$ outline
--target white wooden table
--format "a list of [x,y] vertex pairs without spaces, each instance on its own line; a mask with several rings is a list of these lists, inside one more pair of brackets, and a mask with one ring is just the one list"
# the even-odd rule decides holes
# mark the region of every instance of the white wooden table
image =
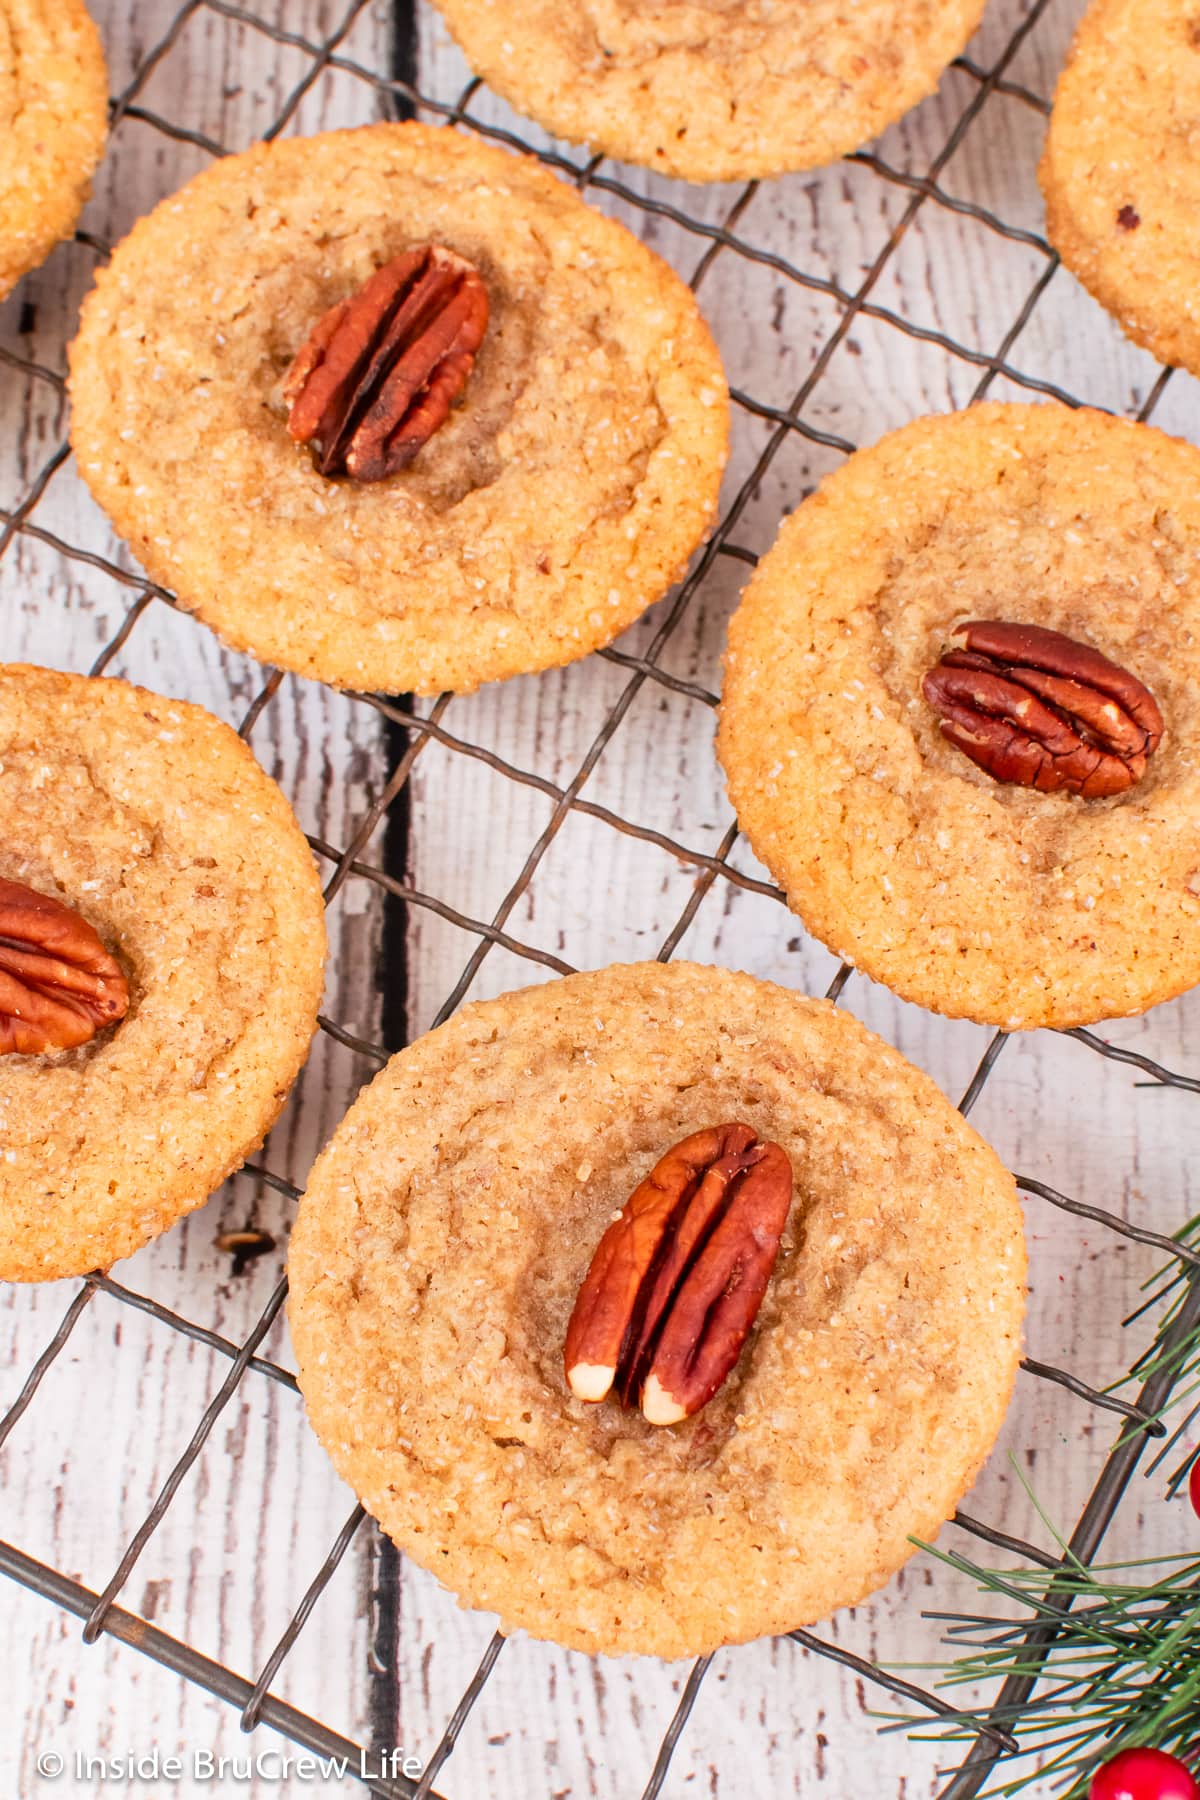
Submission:
[[[1015,0],[994,0],[970,60],[876,148],[891,177],[864,160],[757,186],[694,189],[601,164],[587,190],[698,283],[735,387],[758,405],[738,405],[726,503],[741,502],[730,544],[753,553],[843,451],[917,415],[992,396],[1033,397],[987,359],[1125,413],[1143,407],[1159,372],[1038,247],[1041,114],[1080,8],[1077,0],[1044,0],[997,86],[982,82],[1029,11]],[[481,945],[473,998],[553,976],[553,970],[458,923],[496,919],[517,944],[576,967],[657,955],[664,945],[820,993],[836,966],[773,898],[609,821],[604,811],[704,858],[720,857],[731,818],[710,748],[722,631],[747,563],[720,555],[661,647],[666,601],[620,642],[626,656],[654,654],[659,675],[604,658],[420,711],[442,735],[418,734],[407,791],[407,879],[425,898],[411,906],[387,1022],[405,1001],[410,1034],[427,1028]],[[67,462],[39,486],[65,425],[61,387],[18,364],[64,369],[64,346],[102,248],[224,146],[239,149],[275,123],[314,60],[285,34],[322,44],[351,18],[350,0],[250,0],[254,23],[196,0],[147,74],[144,66],[178,16],[171,0],[97,0],[117,94],[142,70],[83,222],[93,241],[64,247],[0,312],[0,506],[22,519],[0,557],[3,654],[86,671],[139,593],[79,557],[80,549],[134,570]],[[4,1539],[100,1591],[229,1370],[229,1359],[102,1293],[93,1297],[0,1456]],[[354,1505],[308,1431],[296,1395],[252,1370],[238,1387],[120,1594],[120,1604],[253,1680]],[[110,1639],[84,1649],[78,1622],[13,1583],[0,1588],[0,1793],[106,1792],[73,1772],[76,1754],[245,1757],[291,1747],[265,1727],[243,1738],[234,1710]],[[932,1797],[946,1752],[877,1734],[867,1709],[886,1703],[851,1675],[783,1640],[716,1656],[663,1788],[667,1795]],[[1013,1168],[1140,1223],[1171,1232],[1193,1213],[1199,1106],[1062,1038],[1042,1033],[1007,1043],[973,1118]],[[592,1661],[519,1638],[508,1645],[435,1786],[458,1800],[638,1795],[688,1671],[653,1663]],[[378,1547],[360,1530],[272,1689],[353,1739],[381,1738],[423,1765],[488,1643],[495,1622],[463,1611],[426,1574],[404,1565],[380,1630]],[[240,1344],[278,1279],[293,1201],[243,1174],[184,1224],[114,1272],[125,1285]],[[1029,1352],[1101,1386],[1119,1377],[1146,1340],[1146,1324],[1120,1331],[1157,1255],[1032,1201]],[[251,742],[317,839],[343,848],[387,783],[398,745],[369,706],[287,677],[255,723]],[[1073,1521],[1114,1438],[1115,1420],[1049,1384],[1022,1375],[1001,1444],[966,1505],[978,1517],[1047,1545],[1019,1476],[1065,1527]],[[237,725],[262,684],[262,671],[160,601],[150,603],[107,669],[206,705]],[[920,1610],[962,1603],[970,1589],[921,1556],[875,1601],[822,1627],[825,1637],[871,1658],[918,1663],[937,1654],[938,1630]],[[351,874],[332,901],[328,1017],[372,1043],[383,1033],[381,887]],[[383,93],[345,63],[388,74],[390,8],[364,3],[282,125],[297,133],[378,117]],[[324,1034],[260,1161],[297,1184],[374,1063]],[[842,1001],[960,1096],[989,1040],[982,1029],[929,1017],[854,976]],[[79,1289],[68,1283],[2,1295],[6,1407]],[[1108,1547],[1142,1556],[1194,1542],[1190,1513],[1162,1502],[1163,1475],[1134,1484]],[[1200,1070],[1200,999],[1190,998],[1107,1034],[1175,1069]],[[281,1781],[272,1765],[133,1789],[189,1795],[361,1794],[355,1781]],[[421,11],[416,51],[422,91],[453,103],[468,75],[433,14]],[[279,1249],[235,1277],[216,1236],[250,1220],[276,1234]],[[1155,422],[1200,438],[1200,389],[1175,375],[1155,405]],[[798,418],[760,479],[742,491],[783,410],[809,385]],[[469,117],[546,141],[483,91],[470,98]],[[680,209],[709,234],[609,191],[614,176],[655,206]],[[593,744],[632,682],[626,713],[592,766]],[[290,1367],[284,1326],[275,1325],[263,1353]],[[57,1782],[37,1772],[46,1751],[67,1758]],[[729,868],[763,877],[739,842]],[[1006,235],[954,203],[998,212]],[[358,853],[381,864],[382,825]],[[531,880],[505,904],[536,844]],[[541,787],[515,781],[499,763],[537,775]]]

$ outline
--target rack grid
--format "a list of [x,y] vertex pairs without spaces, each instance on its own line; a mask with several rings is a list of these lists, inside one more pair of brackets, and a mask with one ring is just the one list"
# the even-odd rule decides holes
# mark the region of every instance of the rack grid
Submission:
[[[327,70],[352,77],[383,116],[422,117],[537,155],[585,194],[593,190],[678,227],[698,248],[689,284],[699,291],[719,257],[741,257],[833,302],[841,314],[806,377],[783,408],[735,387],[733,404],[771,427],[763,449],[726,505],[711,538],[660,613],[652,638],[637,655],[617,646],[598,653],[624,673],[626,681],[570,781],[560,785],[452,731],[443,722],[449,694],[422,711],[405,697],[352,696],[386,720],[403,752],[344,846],[311,837],[331,904],[351,875],[376,884],[401,908],[426,908],[475,938],[475,945],[436,1015],[439,1023],[454,1011],[494,946],[560,974],[573,966],[508,929],[515,908],[568,816],[580,814],[660,848],[695,873],[692,891],[658,951],[669,959],[710,891],[725,882],[785,905],[778,888],[734,865],[735,826],[709,854],[586,797],[583,790],[644,684],[653,682],[712,709],[716,693],[663,667],[663,652],[719,558],[753,566],[757,556],[734,535],[752,495],[781,448],[794,434],[844,457],[857,447],[804,417],[833,356],[860,317],[929,343],[979,370],[971,401],[982,400],[999,377],[1032,394],[1079,406],[1083,401],[1053,382],[1021,371],[1011,356],[1059,265],[1045,239],[946,189],[939,178],[983,106],[1000,94],[1044,115],[1047,103],[1008,74],[1020,48],[1054,0],[1033,0],[991,63],[960,57],[954,66],[974,84],[971,97],[923,174],[906,173],[868,150],[847,158],[904,195],[903,210],[857,288],[811,273],[738,229],[760,183],[743,184],[716,225],[690,215],[684,206],[642,193],[606,162],[542,147],[472,114],[477,79],[448,101],[420,90],[411,68],[413,5],[395,0],[396,51],[388,71],[369,69],[342,48],[372,0],[349,0],[329,35],[317,39],[272,23],[235,0],[183,0],[164,35],[146,50],[110,109],[112,128],[128,117],[215,158],[233,149],[142,104],[139,97],[194,15],[207,12],[306,58],[307,66],[263,136],[273,138],[288,130],[304,97]],[[252,1680],[118,1605],[122,1589],[229,1402],[251,1375],[297,1389],[294,1374],[258,1352],[286,1298],[286,1282],[278,1282],[249,1333],[239,1343],[98,1271],[83,1280],[0,1425],[0,1447],[35,1400],[41,1384],[97,1293],[138,1310],[226,1358],[229,1370],[102,1592],[97,1592],[9,1544],[0,1544],[0,1571],[84,1621],[85,1643],[108,1633],[239,1709],[245,1731],[262,1722],[322,1756],[358,1758],[369,1751],[272,1693],[272,1686],[323,1590],[367,1519],[361,1506],[352,1509],[279,1640]],[[552,803],[551,816],[491,919],[476,918],[363,858],[366,846],[402,796],[422,751],[434,742],[454,756],[478,759],[504,779],[540,790]],[[1036,252],[1042,265],[1011,325],[990,354],[904,317],[872,297],[919,211],[946,208]],[[1188,1272],[1186,1296],[1135,1401],[1099,1390],[1067,1371],[1025,1357],[1023,1369],[1120,1418],[1118,1437],[1069,1542],[1072,1556],[1093,1557],[1151,1437],[1176,1446],[1191,1416],[1168,1437],[1161,1417],[1177,1373],[1170,1354],[1200,1323],[1200,1251],[1028,1178],[1017,1176],[1025,1195],[1177,1259]],[[788,1636],[910,1705],[978,1732],[960,1768],[941,1790],[941,1800],[969,1800],[1015,1743],[1012,1730],[1035,1679],[1010,1684],[978,1718],[805,1629]],[[176,604],[164,588],[39,524],[38,505],[70,455],[64,440],[47,456],[15,508],[0,508],[0,558],[22,536],[40,541],[66,560],[99,569],[131,593],[131,604],[91,671],[106,671],[151,606]],[[495,1634],[419,1779],[370,1777],[364,1784],[382,1800],[437,1800],[434,1784],[504,1646]],[[643,1800],[657,1797],[712,1658],[694,1663],[643,1789]],[[1080,1029],[1069,1034],[1095,1054],[1134,1066],[1154,1084],[1200,1093],[1200,1081]],[[1061,1563],[1032,1544],[959,1511],[953,1522],[974,1537],[1046,1569],[1049,1585]],[[388,1051],[323,1015],[320,1029],[375,1068]],[[976,1103],[1007,1038],[996,1032],[960,1102],[964,1114]],[[0,361],[30,380],[65,390],[60,372],[0,347]],[[239,728],[247,740],[286,677],[269,669]],[[300,1190],[261,1162],[246,1170],[294,1202]],[[1173,376],[1163,369],[1137,415],[1149,420]],[[827,992],[836,1001],[854,972],[843,963]],[[102,260],[110,246],[83,230],[76,237]]]

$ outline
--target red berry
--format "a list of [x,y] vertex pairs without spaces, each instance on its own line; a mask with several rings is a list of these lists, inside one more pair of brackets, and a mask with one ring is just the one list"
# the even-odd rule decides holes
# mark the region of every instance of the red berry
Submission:
[[1200,1453],[1198,1453],[1192,1463],[1189,1475],[1188,1485],[1189,1497],[1194,1512],[1200,1518]]
[[1120,1752],[1096,1771],[1089,1788],[1089,1800],[1200,1800],[1200,1789],[1185,1765],[1174,1756],[1155,1749],[1139,1747]]

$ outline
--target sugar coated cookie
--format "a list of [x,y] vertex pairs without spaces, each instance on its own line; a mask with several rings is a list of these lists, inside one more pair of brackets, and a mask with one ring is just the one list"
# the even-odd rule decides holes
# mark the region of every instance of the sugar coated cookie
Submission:
[[[128,1255],[199,1204],[258,1144],[280,1110],[316,1027],[325,943],[322,899],[311,853],[283,796],[235,733],[203,710],[112,679],[91,679],[25,666],[0,666],[0,1051],[0,1195],[0,1279],[35,1280],[82,1273]],[[82,1000],[95,1011],[90,1033],[71,1020]]]
[[59,240],[70,236],[90,192],[90,179],[102,155],[108,124],[106,67],[98,33],[81,0],[0,0],[0,299],[10,292],[22,275],[41,264]]
[[748,586],[731,625],[718,747],[741,826],[809,929],[836,952],[907,998],[944,1013],[1011,1028],[1074,1025],[1143,1010],[1200,980],[1200,450],[1148,427],[1058,405],[981,405],[964,413],[915,422],[854,456],[788,519]]
[[1058,87],[1039,175],[1046,200],[1048,236],[1070,270],[1117,319],[1128,336],[1162,360],[1200,374],[1200,249],[1195,228],[1200,204],[1200,13],[1178,0],[1095,0],[1084,17]]
[[862,145],[931,93],[980,21],[984,0],[853,0],[618,0],[436,0],[471,65],[512,105],[557,135],[624,160],[695,181],[740,179],[820,166]]
[[140,221],[99,276],[71,353],[72,435],[81,473],[150,573],[231,643],[267,661],[338,685],[392,691],[455,689],[568,662],[608,642],[667,590],[711,525],[726,451],[729,400],[717,352],[688,289],[656,255],[535,163],[445,128],[386,124],[265,145],[218,162]]
[[[358,1099],[314,1169],[290,1246],[291,1326],[308,1414],[337,1468],[396,1542],[469,1605],[499,1613],[504,1630],[519,1628],[585,1651],[679,1657],[809,1623],[877,1589],[950,1514],[989,1451],[1007,1405],[1019,1354],[1026,1260],[1014,1180],[928,1077],[843,1012],[741,974],[696,965],[651,963],[578,975],[467,1008],[396,1057]],[[576,1398],[564,1375],[565,1338],[585,1276],[614,1217],[673,1147],[731,1119],[790,1161],[794,1190],[777,1260],[741,1356],[712,1399],[680,1423],[652,1425],[637,1408]]]

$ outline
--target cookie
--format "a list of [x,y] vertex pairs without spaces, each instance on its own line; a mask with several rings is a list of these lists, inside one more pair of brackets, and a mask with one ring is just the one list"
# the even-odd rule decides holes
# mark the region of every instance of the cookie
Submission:
[[0,877],[66,904],[94,929],[127,978],[130,1010],[120,1022],[78,1048],[0,1057],[0,1278],[25,1281],[80,1274],[128,1255],[194,1208],[239,1165],[275,1120],[309,1047],[320,999],[325,939],[321,893],[311,853],[281,792],[233,731],[201,709],[113,679],[90,679],[27,666],[0,667]]
[[[1141,1011],[1200,980],[1200,553],[1200,450],[1148,427],[1058,405],[991,405],[913,423],[852,457],[789,517],[752,579],[731,622],[718,744],[732,802],[749,840],[811,932],[863,971],[926,1008],[1008,1028],[1070,1026]],[[1004,621],[1066,634],[1086,663],[1098,652],[1149,690],[1166,726],[1160,746],[1107,797],[1038,789],[990,774],[951,740],[924,686],[962,621]],[[1096,755],[1085,727],[1077,747],[1085,759]],[[1052,706],[1054,728],[1068,730],[1061,707]]]
[[1200,165],[1195,146],[1200,133],[1200,12],[1175,0],[1094,0],[1082,22],[1058,86],[1039,174],[1046,202],[1047,235],[1069,269],[1119,323],[1127,335],[1163,361],[1200,374],[1200,251],[1194,225],[1200,206]]
[[0,299],[6,296],[25,273],[41,264],[59,240],[70,236],[90,192],[90,179],[102,155],[108,127],[107,73],[99,35],[81,0],[0,0]]
[[[471,1606],[499,1613],[502,1625],[593,1653],[683,1656],[809,1623],[877,1589],[911,1554],[910,1534],[931,1538],[975,1476],[999,1428],[1018,1364],[1026,1260],[1014,1181],[927,1076],[835,1007],[720,968],[652,963],[582,974],[469,1007],[394,1058],[358,1099],[314,1168],[290,1245],[290,1323],[308,1415],[337,1468],[396,1543]],[[740,1361],[712,1400],[682,1424],[656,1427],[610,1398],[593,1405],[573,1397],[564,1378],[564,1334],[591,1257],[610,1220],[666,1151],[694,1132],[732,1118],[782,1146],[792,1165],[795,1192],[779,1258]]]
[[859,147],[934,91],[946,66],[961,52],[982,16],[985,0],[859,0],[850,8],[838,0],[724,0],[720,5],[638,0],[435,0],[470,64],[506,101],[556,135],[623,160],[694,181],[743,179],[817,167]]
[[[441,127],[383,124],[258,147],[215,164],[138,224],[99,276],[71,353],[72,435],[82,475],[148,570],[230,643],[266,661],[344,687],[432,693],[567,663],[608,642],[665,592],[710,527],[727,446],[728,398],[718,356],[690,292],[658,257],[537,165]],[[488,295],[488,323],[460,402],[405,469],[369,484],[319,473],[310,450],[290,437],[284,378],[320,320],[403,252],[429,243],[478,270]]]

